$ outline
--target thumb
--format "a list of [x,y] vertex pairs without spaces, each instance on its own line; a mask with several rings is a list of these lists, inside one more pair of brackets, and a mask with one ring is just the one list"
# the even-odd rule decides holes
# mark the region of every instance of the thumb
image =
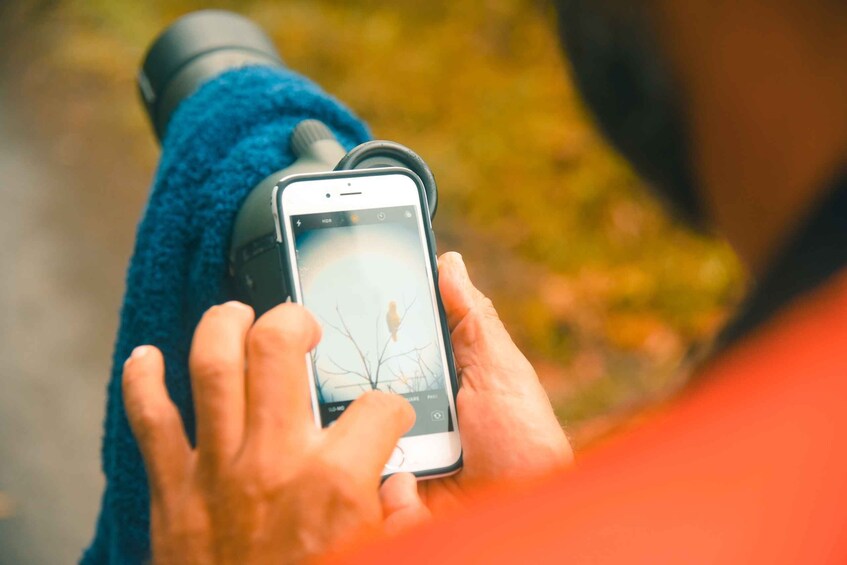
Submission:
[[390,535],[396,534],[426,521],[431,517],[431,513],[424,505],[417,491],[417,481],[413,474],[407,473],[399,473],[391,476],[382,484],[379,494],[383,510],[385,532]]
[[463,386],[478,390],[486,388],[526,390],[526,386],[540,387],[534,370],[512,340],[489,299],[472,284],[461,256],[453,251],[443,254],[439,261],[439,286],[451,333],[457,367],[462,371]]
[[474,309],[482,310],[493,319],[497,319],[497,315],[490,301],[472,283],[462,257],[458,252],[447,252],[440,257],[438,262],[439,272],[439,287],[451,332],[455,330],[461,321]]

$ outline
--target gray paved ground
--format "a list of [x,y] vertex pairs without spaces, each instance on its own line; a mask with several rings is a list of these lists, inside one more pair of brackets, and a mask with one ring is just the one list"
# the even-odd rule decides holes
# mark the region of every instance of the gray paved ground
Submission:
[[102,488],[99,455],[104,397],[125,266],[134,225],[126,219],[138,214],[137,198],[118,211],[92,206],[102,188],[74,176],[75,147],[81,140],[65,139],[47,147],[35,141],[25,120],[8,101],[15,83],[0,83],[0,494],[0,563],[75,563],[92,533]]

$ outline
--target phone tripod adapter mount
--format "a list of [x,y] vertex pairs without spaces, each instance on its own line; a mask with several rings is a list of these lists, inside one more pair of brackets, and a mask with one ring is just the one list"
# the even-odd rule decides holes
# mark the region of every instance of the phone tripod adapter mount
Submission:
[[229,271],[232,294],[239,300],[252,306],[258,316],[286,300],[290,293],[287,282],[289,277],[279,259],[272,208],[272,191],[279,182],[292,175],[334,171],[399,167],[407,169],[419,178],[424,189],[430,217],[434,217],[437,205],[437,187],[433,174],[424,160],[412,150],[396,142],[380,140],[367,141],[346,152],[326,125],[316,120],[304,120],[295,127],[289,142],[296,159],[290,166],[267,177],[251,190],[237,214],[232,233],[229,257]]

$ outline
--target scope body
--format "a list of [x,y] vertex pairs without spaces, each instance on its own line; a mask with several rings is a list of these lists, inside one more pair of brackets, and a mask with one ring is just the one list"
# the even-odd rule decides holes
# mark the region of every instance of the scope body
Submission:
[[[258,316],[287,298],[284,268],[279,261],[270,194],[276,184],[289,175],[342,170],[387,167],[401,167],[409,170],[420,179],[425,190],[431,218],[436,213],[437,189],[434,177],[424,160],[410,149],[396,142],[379,140],[365,142],[347,152],[325,124],[313,119],[305,119],[294,128],[289,144],[296,161],[268,176],[249,191],[234,220],[228,257],[230,290],[232,297],[251,305]],[[202,85],[227,71],[254,65],[284,68],[283,62],[272,42],[259,26],[243,16],[223,10],[205,10],[187,14],[174,22],[156,38],[147,52],[138,75],[138,90],[158,142],[164,139],[172,116],[179,104],[195,93]]]

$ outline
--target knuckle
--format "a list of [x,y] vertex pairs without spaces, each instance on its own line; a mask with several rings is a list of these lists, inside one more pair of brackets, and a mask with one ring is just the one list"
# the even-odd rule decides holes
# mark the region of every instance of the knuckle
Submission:
[[171,421],[171,416],[166,407],[156,403],[148,402],[143,399],[139,399],[128,404],[127,409],[128,416],[134,424],[134,431],[139,440],[155,439],[160,429]]
[[145,435],[159,423],[161,417],[159,411],[142,400],[127,403],[127,412],[130,419],[135,423],[138,430],[137,434],[140,432]]
[[232,480],[228,481],[230,490],[235,490],[246,500],[257,501],[269,499],[273,497],[280,487],[280,480],[277,474],[270,467],[262,465],[257,465],[249,470],[249,473],[244,473],[240,480]]
[[195,377],[211,383],[224,379],[238,372],[241,367],[241,361],[228,355],[221,351],[215,350],[192,355],[189,362],[189,367],[191,372]]
[[500,317],[491,299],[486,296],[484,296],[480,299],[478,307],[476,310],[478,315],[486,321],[494,321],[500,323]]
[[483,341],[487,338],[500,337],[506,332],[505,328],[491,300],[486,297],[481,297],[479,300],[469,312],[465,320],[466,324],[464,329],[472,335],[474,341],[478,340]]
[[225,488],[238,494],[245,499],[254,501],[270,498],[283,487],[286,481],[286,465],[281,463],[275,452],[264,449],[253,448],[245,450],[225,474],[219,475],[218,479]]

